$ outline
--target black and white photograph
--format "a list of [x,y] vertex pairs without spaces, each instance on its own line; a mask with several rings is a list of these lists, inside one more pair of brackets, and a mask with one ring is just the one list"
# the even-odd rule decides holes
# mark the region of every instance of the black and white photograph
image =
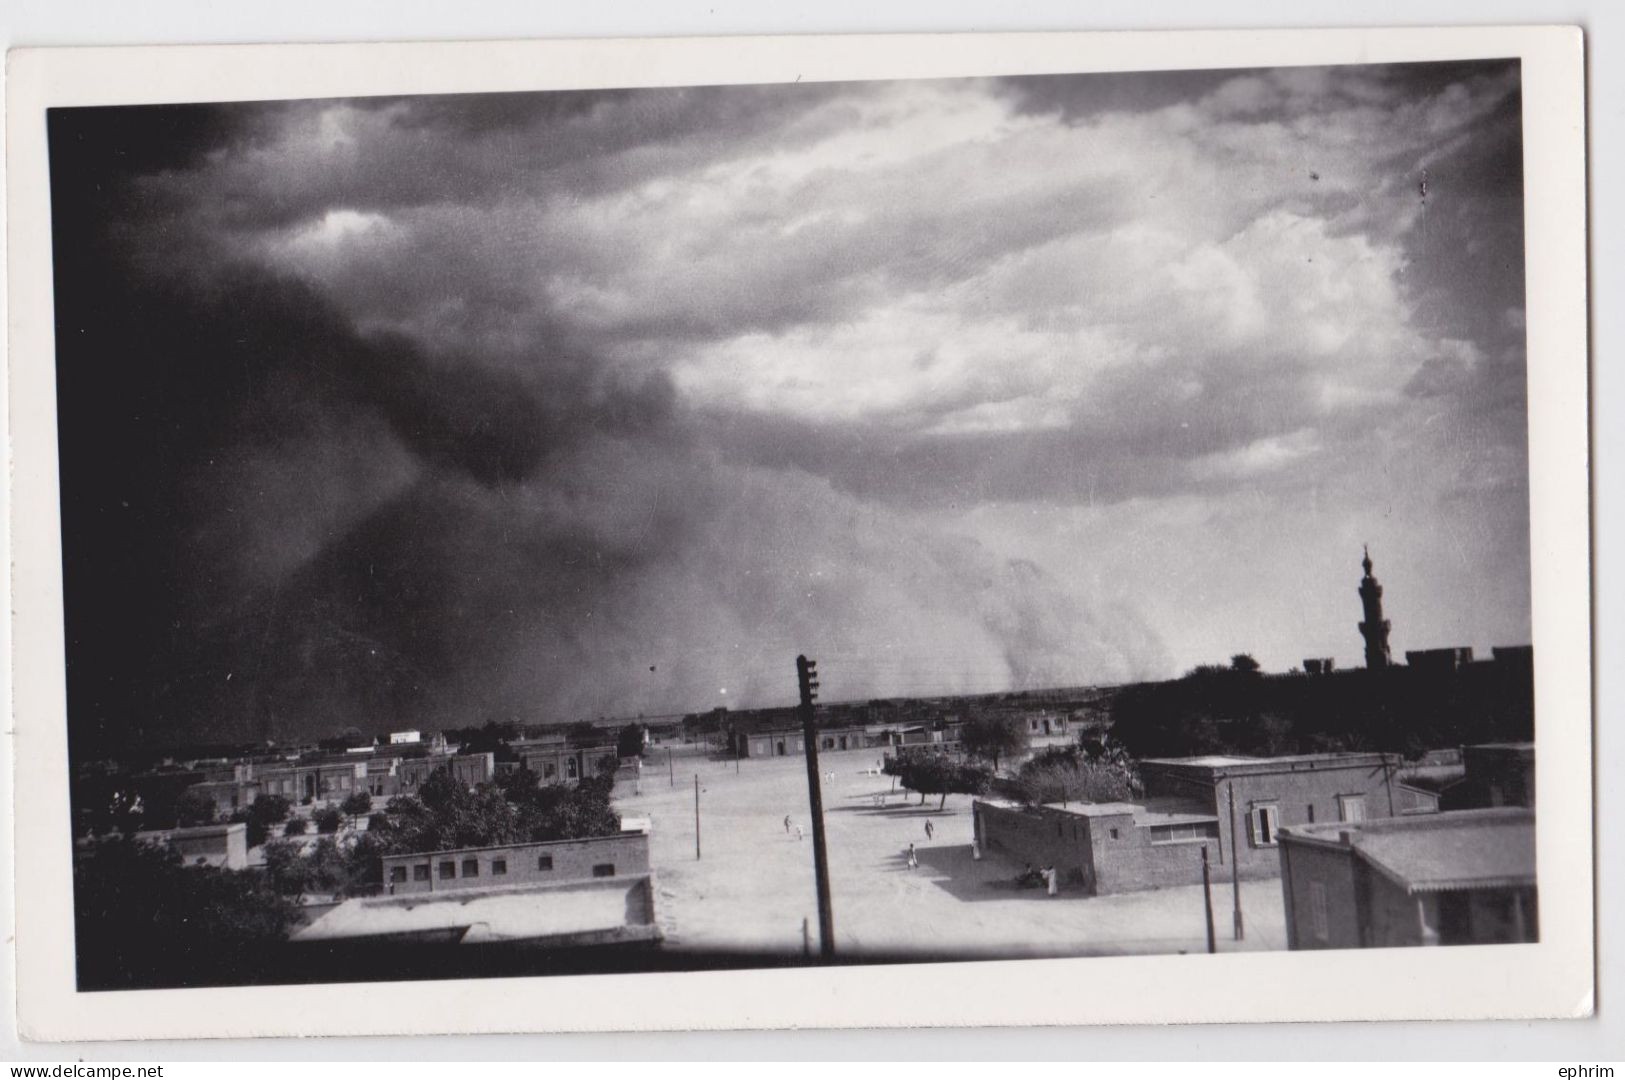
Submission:
[[1533,549],[1525,73],[1517,55],[1450,59],[761,82],[55,105],[46,116],[64,713],[70,897],[74,992],[657,975],[833,968],[869,972],[995,962],[1172,957],[1199,977],[1209,954],[1383,951],[1401,969],[1426,952],[1538,946],[1550,932],[1534,777],[1553,720],[1536,709],[1536,553]]

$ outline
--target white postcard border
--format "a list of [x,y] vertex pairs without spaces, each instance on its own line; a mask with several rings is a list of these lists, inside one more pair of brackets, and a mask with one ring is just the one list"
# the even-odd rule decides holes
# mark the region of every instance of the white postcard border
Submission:
[[[48,1040],[494,1032],[1557,1017],[1589,1015],[1594,1001],[1583,44],[1572,27],[1457,29],[715,38],[484,43],[27,50],[8,58],[8,263],[11,388],[17,1006],[23,1037]],[[44,108],[59,105],[896,78],[1414,61],[1519,56],[1523,77],[1533,625],[1536,669],[1538,840],[1542,940],[1538,945],[1315,953],[1269,953],[392,983],[214,989],[76,993],[74,982],[49,227]]]

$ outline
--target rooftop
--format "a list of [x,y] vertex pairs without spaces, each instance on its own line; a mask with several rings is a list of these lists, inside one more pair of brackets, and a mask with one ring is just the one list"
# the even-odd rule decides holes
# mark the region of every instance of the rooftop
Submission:
[[1326,766],[1346,767],[1381,766],[1387,758],[1384,754],[1368,752],[1326,752],[1272,757],[1258,757],[1223,755],[1208,755],[1178,758],[1146,758],[1139,764],[1157,766],[1202,770],[1235,770],[1253,772],[1308,770]]
[[1218,821],[1211,807],[1205,807],[1198,801],[1173,797],[1163,797],[1130,802],[1089,803],[1071,802],[1064,804],[1055,803],[1045,804],[1045,808],[1086,817],[1098,817],[1132,815],[1134,825],[1138,827]]
[[1282,838],[1300,838],[1349,847],[1385,876],[1410,893],[1535,885],[1535,843],[1533,811],[1523,808],[1493,808],[1344,823],[1291,826],[1281,829]]
[[528,841],[506,844],[390,854],[381,857],[392,860],[470,854],[491,851],[513,851],[552,846],[591,843],[598,841],[619,839],[634,835],[642,835],[644,830],[626,829],[624,820],[621,832],[591,837],[558,840]]
[[629,891],[646,888],[650,880],[646,875],[538,886],[469,890],[346,900],[294,934],[292,940],[303,943],[368,938],[453,940],[464,945],[511,942],[582,944],[621,940],[650,940],[659,936],[651,918],[641,922],[628,922],[629,913],[641,906],[630,902]]
[[1038,809],[1088,818],[1105,817],[1132,816],[1134,825],[1140,827],[1201,822],[1213,822],[1218,819],[1209,807],[1204,807],[1199,801],[1175,797],[1158,797],[1141,801],[1048,803],[1035,808],[1016,800],[1000,798],[982,798],[979,802],[1005,809]]

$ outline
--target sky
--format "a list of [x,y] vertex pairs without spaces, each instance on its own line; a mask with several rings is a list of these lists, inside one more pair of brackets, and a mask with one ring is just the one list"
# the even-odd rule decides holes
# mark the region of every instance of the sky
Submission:
[[1359,561],[1368,543],[1400,651],[1527,643],[1530,629],[1519,76],[1514,61],[339,100],[53,110],[50,121],[70,724],[86,740],[271,737],[677,713],[793,702],[797,653],[817,659],[826,700],[974,692],[1163,678],[1246,651],[1272,671],[1324,656],[1361,664]]

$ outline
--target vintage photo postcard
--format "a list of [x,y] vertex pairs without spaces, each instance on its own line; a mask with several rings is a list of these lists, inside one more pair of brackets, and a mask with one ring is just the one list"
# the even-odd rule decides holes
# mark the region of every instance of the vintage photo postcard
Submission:
[[1585,1016],[1593,993],[1583,110],[1577,30],[1488,30],[812,38],[30,51],[10,57],[8,130],[15,609],[16,942],[21,1030],[32,1039],[570,1030]]

